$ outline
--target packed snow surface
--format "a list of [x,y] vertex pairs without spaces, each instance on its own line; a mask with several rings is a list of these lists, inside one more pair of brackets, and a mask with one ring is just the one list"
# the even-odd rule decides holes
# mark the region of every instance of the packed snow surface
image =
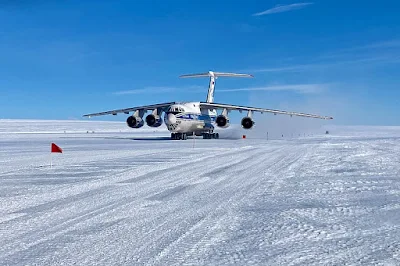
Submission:
[[[0,125],[0,223],[0,265],[223,265],[227,264],[250,265],[400,265],[400,127],[333,127],[329,133],[303,137],[268,140],[262,138],[172,141],[167,138],[168,132],[139,131],[122,129],[121,124],[109,124],[102,122],[91,125],[94,132],[89,132],[87,124],[76,122],[74,128],[40,126],[40,122],[25,122],[21,128],[13,121],[2,121]],[[53,167],[50,167],[50,142],[56,142],[63,150],[63,154],[52,154]],[[118,125],[113,132],[113,125]]]

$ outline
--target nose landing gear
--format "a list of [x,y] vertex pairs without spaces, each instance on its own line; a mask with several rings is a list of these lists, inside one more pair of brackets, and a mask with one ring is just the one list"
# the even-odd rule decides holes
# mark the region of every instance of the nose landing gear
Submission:
[[185,133],[171,133],[171,139],[174,140],[187,140],[187,134]]

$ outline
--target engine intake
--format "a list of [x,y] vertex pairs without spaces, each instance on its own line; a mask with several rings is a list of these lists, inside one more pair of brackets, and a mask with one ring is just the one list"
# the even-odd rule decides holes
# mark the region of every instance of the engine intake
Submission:
[[254,126],[255,122],[251,119],[253,118],[248,117],[244,117],[241,121],[242,128],[246,129],[250,129]]
[[146,117],[146,124],[150,127],[160,127],[158,126],[162,125],[162,119],[158,116],[153,115],[155,114],[151,114]]
[[223,115],[219,115],[218,117],[217,115],[216,122],[217,126],[223,128],[227,128],[229,125],[229,118],[227,116]]
[[144,122],[141,117],[135,116],[129,116],[126,121],[127,125],[132,128],[139,128],[143,126],[144,124]]

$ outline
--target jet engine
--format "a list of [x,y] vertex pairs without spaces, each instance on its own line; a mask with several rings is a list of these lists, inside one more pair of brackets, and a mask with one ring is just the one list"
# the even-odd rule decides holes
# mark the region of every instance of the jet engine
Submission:
[[218,117],[217,115],[216,122],[217,126],[223,128],[227,128],[229,125],[229,118],[225,115],[219,115]]
[[242,128],[246,129],[250,129],[254,126],[255,122],[253,121],[251,117],[245,117],[241,120],[241,124]]
[[146,124],[150,127],[160,127],[158,126],[162,125],[162,120],[160,116],[152,114],[151,114],[147,116],[146,117]]
[[132,128],[139,128],[143,126],[144,124],[144,122],[141,117],[137,116],[136,116],[132,115],[134,116],[129,116],[126,121],[127,125]]

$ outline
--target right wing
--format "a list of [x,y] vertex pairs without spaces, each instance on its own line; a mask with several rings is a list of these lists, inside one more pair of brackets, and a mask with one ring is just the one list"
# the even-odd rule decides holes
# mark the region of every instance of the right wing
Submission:
[[143,111],[158,109],[163,109],[168,107],[173,104],[175,104],[175,102],[168,102],[170,103],[165,103],[150,105],[135,107],[123,109],[113,110],[96,113],[88,114],[82,116],[86,117],[90,117],[88,118],[95,116],[110,115],[108,114],[116,115],[119,113],[123,113],[128,114],[133,111],[140,110],[145,110]]
[[258,112],[262,113],[267,112],[277,114],[283,114],[293,116],[297,116],[315,118],[328,120],[333,119],[332,117],[316,115],[315,114],[311,114],[295,112],[286,111],[270,109],[251,107],[241,106],[228,104],[212,103],[204,102],[200,102],[200,107],[204,109],[223,109],[230,110],[247,111]]

